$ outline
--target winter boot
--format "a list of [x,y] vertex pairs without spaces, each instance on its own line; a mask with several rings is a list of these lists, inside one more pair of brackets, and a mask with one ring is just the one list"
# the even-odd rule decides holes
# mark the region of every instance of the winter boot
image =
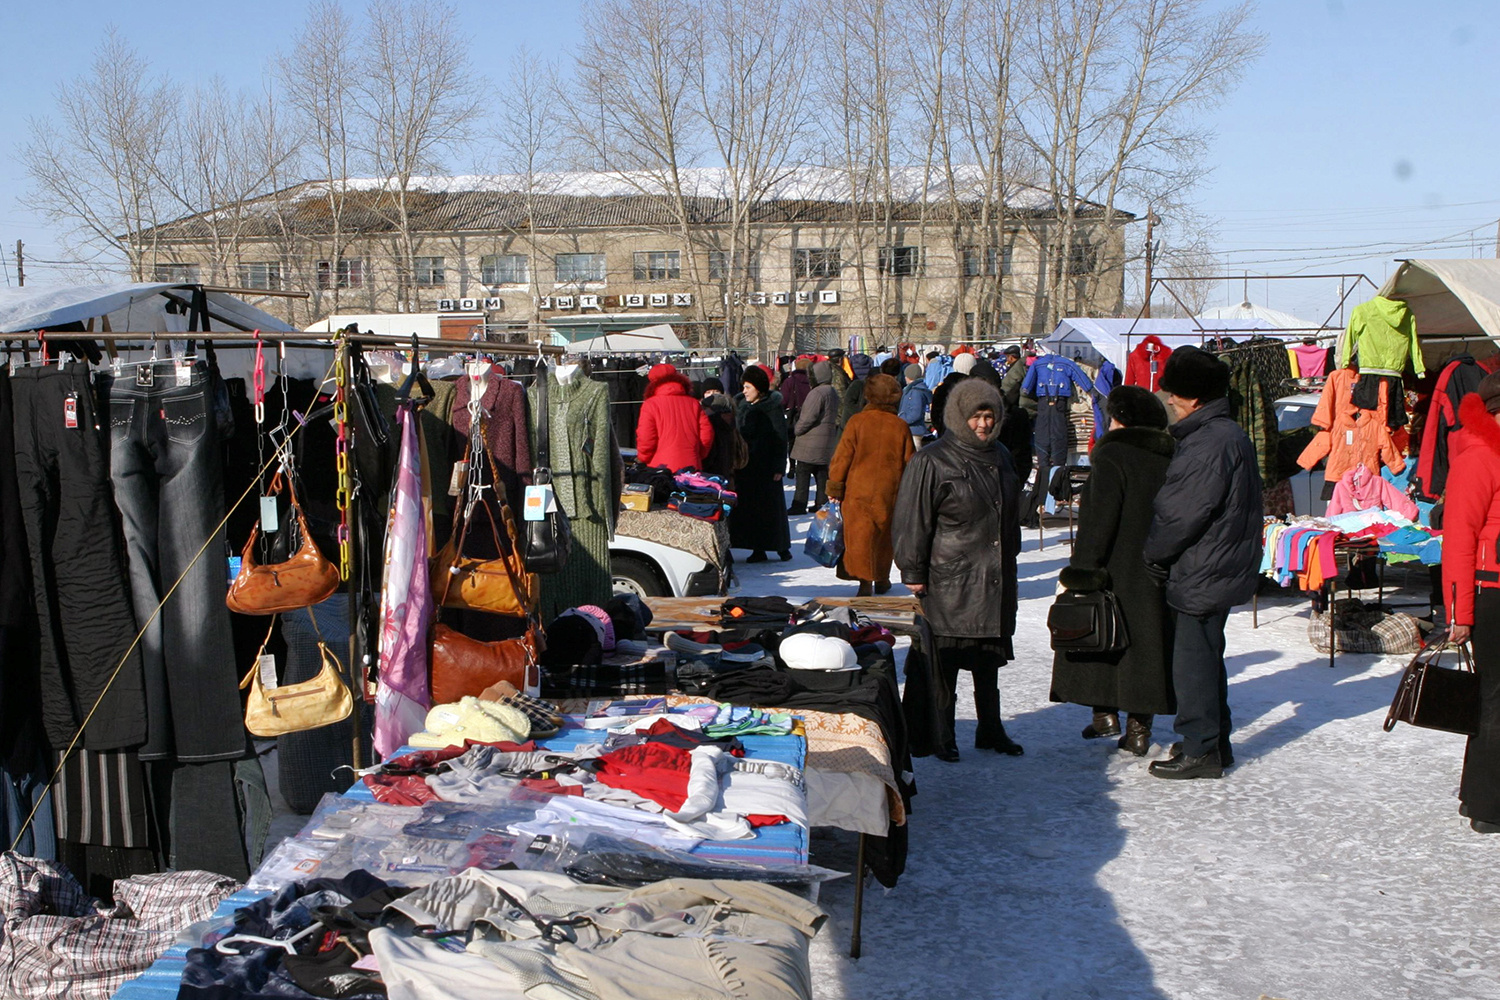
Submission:
[[1082,737],[1087,740],[1119,736],[1121,732],[1118,715],[1115,710],[1102,710],[1096,709],[1093,714],[1092,723],[1082,731]]
[[1151,745],[1153,716],[1131,713],[1127,717],[1125,733],[1118,742],[1119,749],[1127,751],[1137,756],[1145,756]]
[[860,581],[856,596],[859,597],[868,597],[873,596],[873,585],[871,581],[864,581]]

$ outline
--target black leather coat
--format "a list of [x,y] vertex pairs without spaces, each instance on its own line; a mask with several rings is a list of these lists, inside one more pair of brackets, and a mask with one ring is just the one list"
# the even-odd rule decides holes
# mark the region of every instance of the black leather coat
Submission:
[[905,470],[897,497],[894,520],[894,550],[903,583],[927,585],[921,608],[936,635],[958,637],[1011,637],[1015,630],[1017,607],[1017,557],[1021,544],[1019,503],[1020,485],[1009,452],[997,442],[983,451],[961,445],[951,430],[938,441],[919,450]]

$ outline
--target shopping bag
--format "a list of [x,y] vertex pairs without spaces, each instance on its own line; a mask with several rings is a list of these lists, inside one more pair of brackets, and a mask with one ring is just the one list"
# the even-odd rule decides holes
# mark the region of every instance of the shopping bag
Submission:
[[804,552],[821,565],[832,568],[837,565],[843,551],[843,523],[839,502],[830,500],[814,517],[805,543]]

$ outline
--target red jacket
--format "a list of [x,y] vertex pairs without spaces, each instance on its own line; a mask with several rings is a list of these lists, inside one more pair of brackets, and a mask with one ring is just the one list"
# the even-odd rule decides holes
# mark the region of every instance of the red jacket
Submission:
[[[1132,350],[1127,358],[1125,384],[1143,387],[1154,392],[1160,388],[1160,377],[1173,350],[1154,335],[1144,338],[1137,347]],[[1155,371],[1151,370],[1153,360],[1156,364]]]
[[1458,413],[1463,426],[1450,437],[1451,466],[1463,472],[1448,479],[1443,518],[1443,597],[1446,604],[1457,604],[1451,611],[1454,624],[1474,625],[1474,600],[1476,587],[1500,588],[1500,478],[1500,427],[1476,394],[1465,396]]
[[674,472],[687,468],[700,469],[714,439],[713,427],[698,401],[689,396],[687,379],[679,374],[650,384],[643,404],[637,432],[637,454],[641,465],[662,466]]

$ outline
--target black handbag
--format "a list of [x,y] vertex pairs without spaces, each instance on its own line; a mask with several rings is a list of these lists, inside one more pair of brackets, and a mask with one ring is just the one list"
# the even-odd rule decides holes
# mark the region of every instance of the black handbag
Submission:
[[[567,564],[572,548],[571,525],[560,499],[554,496],[554,511],[544,513],[542,520],[525,520],[525,564],[529,573],[549,574],[561,571]],[[544,366],[538,371],[538,435],[536,463],[533,473],[533,484],[537,486],[552,485],[552,476],[550,466],[550,414],[548,396],[550,369]]]
[[1458,662],[1456,667],[1441,667],[1439,660],[1443,652],[1453,647],[1440,640],[1431,643],[1416,654],[1403,673],[1383,727],[1389,733],[1399,721],[1417,727],[1473,736],[1478,735],[1481,701],[1480,684],[1467,643],[1457,646]]
[[1054,651],[1075,653],[1108,654],[1123,652],[1129,645],[1125,620],[1116,597],[1109,589],[1082,592],[1069,590],[1059,594],[1049,612],[1047,622]]

